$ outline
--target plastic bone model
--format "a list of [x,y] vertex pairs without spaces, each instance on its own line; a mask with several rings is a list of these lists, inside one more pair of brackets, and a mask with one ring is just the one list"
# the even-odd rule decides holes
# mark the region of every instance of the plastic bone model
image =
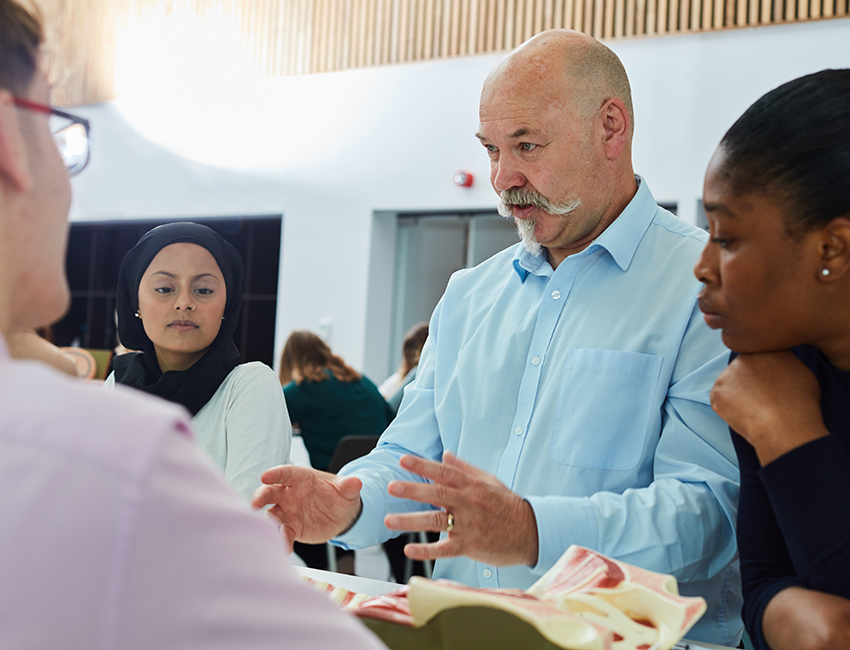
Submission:
[[702,598],[688,598],[679,595],[676,579],[671,576],[653,572],[605,557],[582,547],[571,546],[553,567],[528,590],[530,594],[610,630],[614,633],[613,648],[618,650],[669,649],[679,641],[705,611],[706,605]]
[[490,607],[506,611],[534,626],[540,634],[555,645],[572,650],[670,650],[707,609],[704,599],[679,596],[675,577],[649,571],[611,559],[579,546],[571,546],[553,567],[527,591],[515,589],[477,589],[446,580],[432,581],[414,577],[408,586],[385,595],[362,599],[336,595],[347,602],[346,609],[363,618],[372,618],[420,628],[442,611],[462,607]]

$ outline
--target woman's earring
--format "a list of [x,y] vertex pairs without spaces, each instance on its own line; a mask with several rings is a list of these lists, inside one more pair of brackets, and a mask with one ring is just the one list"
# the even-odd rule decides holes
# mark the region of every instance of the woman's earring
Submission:
[[136,318],[141,318],[139,310],[137,309],[134,314]]
[[821,272],[822,276],[828,276],[830,275],[830,271],[828,268],[824,268]]

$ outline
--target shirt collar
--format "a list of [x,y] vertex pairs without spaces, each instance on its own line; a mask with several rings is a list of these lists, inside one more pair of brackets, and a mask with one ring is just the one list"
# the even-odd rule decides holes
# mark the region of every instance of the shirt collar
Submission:
[[[654,218],[657,210],[657,205],[645,181],[639,175],[635,175],[638,186],[636,194],[620,214],[596,240],[582,252],[576,254],[576,256],[585,256],[602,248],[607,250],[617,265],[624,271],[628,269],[643,235]],[[520,244],[517,248],[513,261],[514,270],[523,283],[530,272],[537,275],[548,274],[544,269],[548,266],[545,250],[536,255],[530,253]]]
[[[545,251],[539,253],[534,255],[527,251],[522,243],[516,245],[516,250],[513,261],[513,266],[515,271],[523,284],[529,273],[542,274],[547,274],[545,270],[548,266]],[[551,267],[549,267],[549,273],[551,273]]]

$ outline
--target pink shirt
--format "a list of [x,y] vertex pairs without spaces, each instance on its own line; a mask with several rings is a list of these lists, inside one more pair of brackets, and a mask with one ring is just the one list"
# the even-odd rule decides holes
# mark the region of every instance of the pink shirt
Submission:
[[194,445],[185,413],[180,408],[128,390],[104,391],[63,376],[36,362],[12,361],[0,336],[0,647],[19,650],[140,648],[148,650],[181,649],[381,649],[375,637],[323,595],[300,581],[290,566],[276,528],[261,515],[251,512]]

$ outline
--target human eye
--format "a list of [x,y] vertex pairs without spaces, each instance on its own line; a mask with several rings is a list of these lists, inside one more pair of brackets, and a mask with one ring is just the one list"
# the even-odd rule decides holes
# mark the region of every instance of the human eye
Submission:
[[171,287],[167,286],[159,286],[154,288],[154,292],[161,294],[167,294],[172,292],[173,290]]
[[728,249],[734,241],[734,239],[729,237],[723,237],[715,236],[710,239],[711,243],[718,245],[722,249]]
[[200,287],[195,289],[195,293],[199,294],[200,295],[211,295],[214,293],[214,289],[207,287]]
[[482,141],[482,144],[485,148],[488,154],[492,156],[498,152],[498,148],[494,145],[489,143],[483,143]]
[[538,145],[531,143],[525,142],[521,142],[523,143],[520,143],[519,147],[521,151],[528,152],[532,151],[537,148]]

